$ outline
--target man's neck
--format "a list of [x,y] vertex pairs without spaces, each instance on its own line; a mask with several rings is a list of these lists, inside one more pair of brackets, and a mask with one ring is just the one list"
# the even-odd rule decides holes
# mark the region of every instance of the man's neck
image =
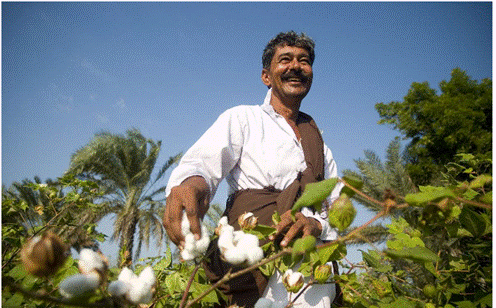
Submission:
[[276,112],[282,116],[289,122],[296,123],[298,117],[300,105],[301,105],[301,101],[300,100],[296,101],[297,100],[291,101],[284,101],[284,102],[276,97],[277,96],[272,95],[270,103]]

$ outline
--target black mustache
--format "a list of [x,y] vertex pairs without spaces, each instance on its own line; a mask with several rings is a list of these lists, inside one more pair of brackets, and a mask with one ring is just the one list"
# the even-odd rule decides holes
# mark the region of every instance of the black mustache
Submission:
[[304,82],[306,82],[308,78],[301,73],[299,72],[293,72],[295,71],[284,74],[280,77],[284,80],[292,78],[298,78]]

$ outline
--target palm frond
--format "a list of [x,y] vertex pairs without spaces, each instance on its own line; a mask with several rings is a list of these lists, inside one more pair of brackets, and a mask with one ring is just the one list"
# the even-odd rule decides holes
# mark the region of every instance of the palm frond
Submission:
[[[390,235],[386,227],[379,225],[374,225],[372,226],[368,226],[363,229],[357,233],[354,237],[346,241],[346,244],[353,245],[379,243],[386,241]],[[357,228],[352,228],[348,231],[351,232]]]

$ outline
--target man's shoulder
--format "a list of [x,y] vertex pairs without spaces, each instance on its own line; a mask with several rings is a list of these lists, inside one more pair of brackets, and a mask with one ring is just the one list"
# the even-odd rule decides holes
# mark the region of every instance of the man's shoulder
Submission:
[[252,115],[254,115],[261,112],[261,110],[260,105],[237,105],[226,110],[224,113],[233,116],[238,116],[244,117]]

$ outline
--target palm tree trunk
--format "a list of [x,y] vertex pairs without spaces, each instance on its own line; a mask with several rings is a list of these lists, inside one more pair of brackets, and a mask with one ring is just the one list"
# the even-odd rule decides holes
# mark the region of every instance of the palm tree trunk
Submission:
[[121,268],[132,265],[132,256],[134,245],[134,236],[136,231],[139,218],[138,215],[138,209],[136,197],[138,193],[136,188],[131,189],[126,202],[126,208],[127,216],[124,221],[125,226],[123,231],[121,235],[120,246],[121,259],[120,266]]
[[120,268],[127,267],[132,264],[132,256],[134,244],[134,236],[137,227],[138,219],[134,214],[131,222],[125,233],[122,234],[120,244],[120,251],[121,255]]

